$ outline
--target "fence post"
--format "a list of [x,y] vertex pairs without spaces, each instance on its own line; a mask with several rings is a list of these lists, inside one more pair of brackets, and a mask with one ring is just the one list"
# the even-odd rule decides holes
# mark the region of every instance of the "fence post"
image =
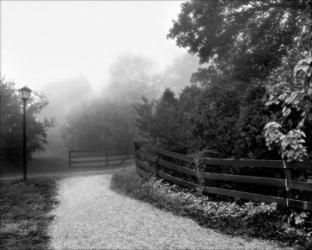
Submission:
[[198,153],[197,152],[194,156],[193,161],[194,159],[195,169],[196,174],[198,181],[198,192],[203,193],[204,189],[204,174],[202,170],[202,168],[200,162],[200,154]]
[[137,169],[137,162],[138,156],[139,146],[137,141],[135,141],[134,144],[134,158],[136,167]]
[[70,169],[71,167],[71,151],[68,151],[68,165]]
[[291,194],[290,193],[289,185],[289,181],[291,178],[291,169],[286,167],[288,166],[287,165],[284,159],[283,160],[284,176],[285,191],[286,201],[286,207],[289,207],[289,199]]
[[106,150],[105,155],[105,166],[108,167],[109,163],[109,156]]

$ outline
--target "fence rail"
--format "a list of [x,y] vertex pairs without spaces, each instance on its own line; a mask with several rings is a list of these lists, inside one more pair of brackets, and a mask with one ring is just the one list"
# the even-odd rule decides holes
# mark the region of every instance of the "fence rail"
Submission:
[[[286,164],[280,160],[233,160],[223,159],[201,158],[196,161],[195,157],[179,154],[155,147],[142,142],[135,142],[135,154],[136,168],[139,175],[144,178],[150,175],[154,175],[187,188],[197,189],[205,193],[233,197],[261,202],[277,202],[282,206],[302,209],[305,210],[312,210],[312,183],[296,180],[294,173],[295,171],[298,177],[298,171],[312,176],[312,161],[288,163]],[[275,174],[274,178],[271,176],[263,176],[256,173],[270,171]],[[243,168],[250,169],[249,175],[239,173]],[[226,173],[222,172],[225,169],[240,174]],[[266,193],[261,193],[261,189],[264,189]],[[216,169],[221,171],[216,172]]]
[[68,164],[70,168],[77,167],[92,167],[103,166],[118,165],[126,163],[132,163],[134,159],[134,156],[129,154],[130,155],[111,155],[106,152],[98,151],[90,151],[86,150],[80,151],[73,151],[73,150],[68,152]]

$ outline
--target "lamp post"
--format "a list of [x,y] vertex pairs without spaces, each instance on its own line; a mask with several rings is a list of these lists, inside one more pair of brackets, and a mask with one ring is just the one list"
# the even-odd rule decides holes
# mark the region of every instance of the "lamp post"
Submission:
[[31,92],[31,90],[26,86],[25,86],[19,90],[20,95],[23,102],[23,155],[22,159],[23,165],[23,181],[26,181],[27,179],[27,154],[26,135],[26,103],[30,96]]

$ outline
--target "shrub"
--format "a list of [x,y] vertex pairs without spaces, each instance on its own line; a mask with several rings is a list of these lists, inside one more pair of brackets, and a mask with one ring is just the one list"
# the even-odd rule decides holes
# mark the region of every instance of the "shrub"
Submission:
[[232,235],[242,235],[263,238],[278,240],[282,241],[289,245],[298,244],[303,247],[312,247],[312,226],[304,222],[296,224],[294,218],[295,214],[293,211],[289,216],[289,211],[279,209],[276,203],[269,204],[249,202],[244,202],[237,200],[233,201],[223,201],[214,197],[202,195],[193,190],[186,189],[169,183],[163,180],[152,177],[148,180],[144,180],[137,175],[132,169],[114,174],[111,185],[116,190],[143,201],[148,202],[162,209],[173,212],[179,215],[188,216],[196,220],[201,225],[216,229]]

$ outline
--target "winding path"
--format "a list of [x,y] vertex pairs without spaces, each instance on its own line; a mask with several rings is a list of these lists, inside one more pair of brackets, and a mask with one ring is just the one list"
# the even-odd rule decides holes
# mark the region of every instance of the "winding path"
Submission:
[[93,176],[78,176],[59,180],[59,205],[51,212],[56,216],[49,228],[49,233],[51,237],[51,248],[58,249],[88,249],[93,248],[126,249],[238,249],[280,249],[273,243],[268,241],[254,240],[248,241],[238,237],[232,237],[218,233],[212,230],[201,227],[191,219],[173,215],[172,213],[167,212],[157,209],[150,205],[122,195],[118,194],[110,189],[110,184],[111,174],[104,174]]

